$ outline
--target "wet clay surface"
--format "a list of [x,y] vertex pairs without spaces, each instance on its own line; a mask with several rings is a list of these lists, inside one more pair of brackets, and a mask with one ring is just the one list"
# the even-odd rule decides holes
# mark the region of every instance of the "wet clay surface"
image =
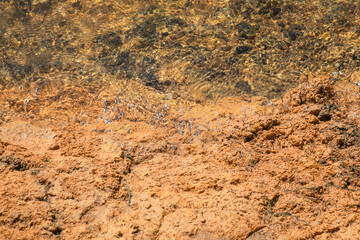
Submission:
[[[114,89],[95,94],[89,88],[64,87],[57,99],[59,89],[50,89],[30,96],[27,89],[10,89],[1,92],[0,159],[0,239],[358,239],[360,234],[359,208],[360,204],[360,146],[359,121],[360,107],[359,88],[351,82],[327,76],[306,81],[286,94],[282,99],[271,101],[258,97],[249,102],[239,98],[225,98],[215,103],[198,104],[170,98],[159,101],[149,95],[146,105],[139,97],[122,98]],[[27,105],[24,98],[32,100]]]

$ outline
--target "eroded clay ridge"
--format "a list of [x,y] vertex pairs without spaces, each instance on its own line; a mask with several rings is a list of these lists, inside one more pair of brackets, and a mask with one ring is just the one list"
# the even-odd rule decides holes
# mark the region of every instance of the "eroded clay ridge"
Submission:
[[17,88],[1,91],[0,192],[0,235],[2,239],[357,239],[360,234],[359,209],[360,199],[359,158],[360,154],[359,115],[359,87],[350,82],[332,76],[306,80],[279,100],[253,99],[252,103],[235,98],[204,105],[168,98],[165,103],[149,97],[145,104],[141,97],[121,98],[116,91],[98,94],[90,89],[71,87],[33,94],[32,103],[23,102],[26,94]]

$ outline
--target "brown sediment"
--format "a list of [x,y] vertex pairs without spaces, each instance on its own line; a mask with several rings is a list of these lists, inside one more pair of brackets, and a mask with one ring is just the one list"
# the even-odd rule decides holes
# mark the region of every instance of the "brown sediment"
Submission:
[[[310,239],[356,239],[359,234],[359,157],[360,153],[359,116],[359,88],[351,82],[326,76],[307,81],[290,91],[281,99],[270,101],[258,97],[249,102],[238,98],[225,98],[214,103],[201,104],[149,95],[145,105],[120,95],[115,88],[104,93],[91,94],[89,90],[69,87],[56,103],[49,104],[46,100],[58,94],[54,91],[40,94],[26,112],[22,107],[26,103],[12,104],[7,99],[20,99],[22,93],[15,89],[2,92],[0,163],[1,182],[0,187],[1,196],[0,235],[5,238],[18,239],[97,239]],[[83,106],[70,98],[75,95],[84,96],[89,103]],[[106,105],[101,95],[108,96]]]

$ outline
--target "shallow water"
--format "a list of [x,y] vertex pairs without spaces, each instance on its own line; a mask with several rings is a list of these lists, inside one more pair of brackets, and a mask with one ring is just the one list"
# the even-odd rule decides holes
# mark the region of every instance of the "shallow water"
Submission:
[[311,76],[328,72],[350,74],[360,66],[360,50],[359,37],[360,33],[359,14],[360,3],[356,1],[247,1],[243,0],[213,1],[200,0],[175,2],[171,1],[68,1],[64,2],[15,0],[0,2],[1,17],[0,32],[0,67],[0,82],[5,85],[21,85],[33,82],[54,81],[58,83],[72,83],[84,86],[99,83],[105,86],[113,81],[139,82],[156,92],[165,93],[195,101],[215,100],[225,96],[263,96],[269,98],[281,96],[285,91]]

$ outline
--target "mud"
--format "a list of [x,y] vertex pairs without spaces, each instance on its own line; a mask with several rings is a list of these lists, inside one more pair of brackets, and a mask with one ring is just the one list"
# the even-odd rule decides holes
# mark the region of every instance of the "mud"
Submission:
[[[224,98],[216,102],[202,104],[161,96],[149,95],[146,103],[137,97],[122,97],[117,87],[98,92],[86,87],[48,85],[35,94],[32,87],[7,89],[1,92],[0,159],[0,239],[358,239],[360,234],[359,208],[360,204],[360,181],[359,88],[351,81],[359,80],[354,73],[352,80],[328,76],[307,80],[280,99],[271,101],[258,96],[249,101],[238,97]],[[139,87],[142,92],[146,92],[146,87]],[[72,101],[76,97],[81,101]]]

